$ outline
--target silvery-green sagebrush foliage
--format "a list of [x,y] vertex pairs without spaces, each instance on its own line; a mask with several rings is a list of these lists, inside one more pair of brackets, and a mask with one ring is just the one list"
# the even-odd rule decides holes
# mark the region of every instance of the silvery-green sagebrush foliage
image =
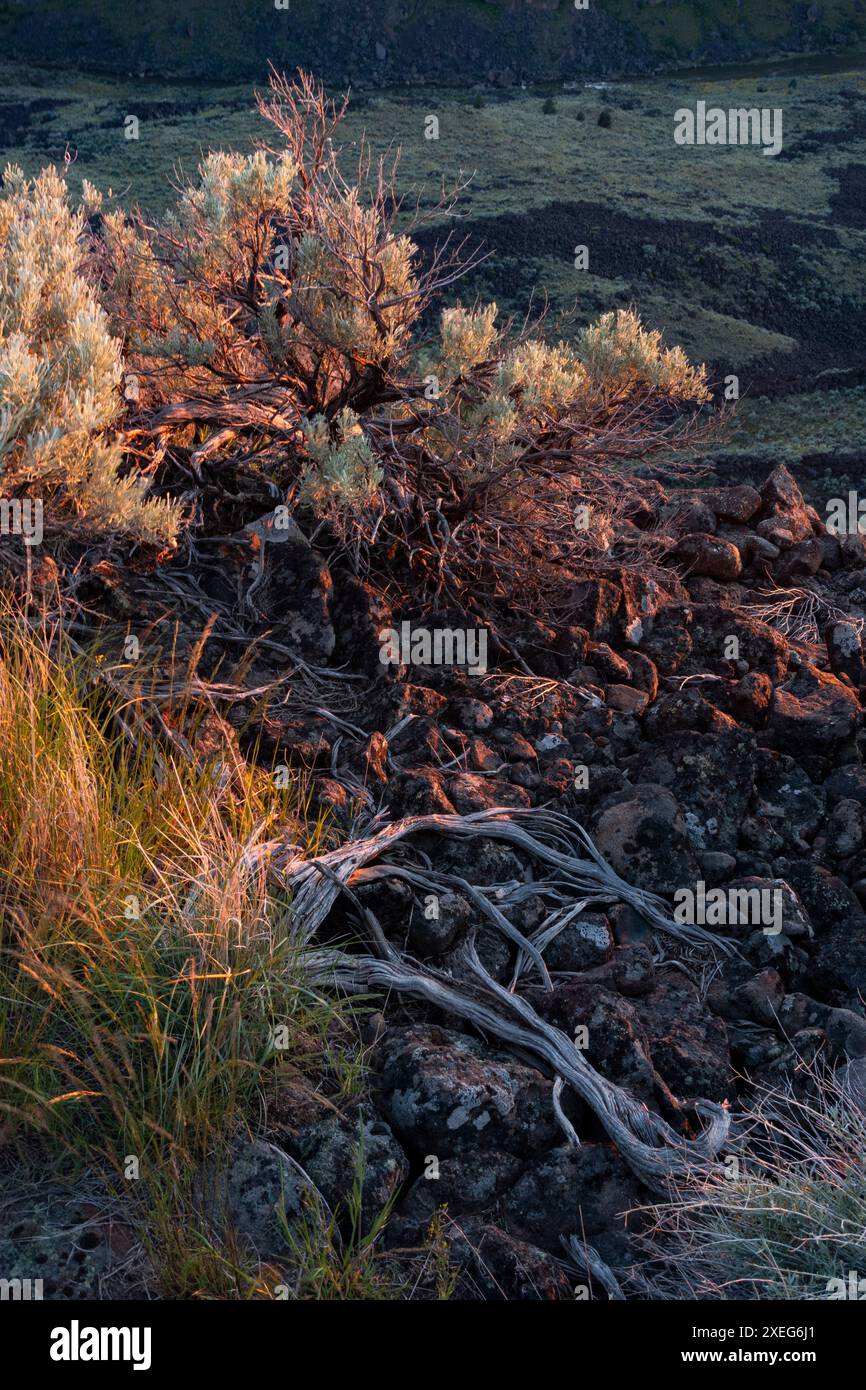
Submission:
[[[424,256],[412,234],[421,219],[400,215],[395,166],[374,160],[364,141],[353,151],[337,143],[342,111],[310,76],[300,73],[295,81],[272,74],[269,94],[258,97],[259,110],[281,138],[277,148],[208,153],[158,226],[113,211],[101,221],[100,265],[102,302],[141,388],[137,425],[179,455],[193,448],[196,468],[204,457],[271,474],[290,503],[328,520],[349,544],[398,546],[414,569],[466,588],[439,559],[422,558],[417,547],[445,545],[452,568],[473,550],[467,527],[477,527],[479,552],[511,546],[515,568],[538,573],[534,555],[549,559],[554,541],[563,563],[605,551],[608,510],[625,507],[628,465],[689,441],[695,417],[710,398],[705,374],[626,309],[604,315],[568,342],[545,342],[540,324],[517,335],[497,321],[497,305],[443,307],[436,333],[426,313],[473,264],[447,231]],[[599,523],[577,536],[573,508],[591,501]]]
[[120,412],[123,368],[120,341],[110,334],[107,319],[84,272],[85,210],[70,208],[65,180],[52,168],[43,170],[35,180],[27,180],[19,168],[8,166],[4,172],[0,198],[0,466],[4,491],[22,488],[31,495],[72,506],[89,528],[127,533],[150,543],[172,542],[179,518],[169,503],[144,497],[144,484],[136,475],[121,476],[122,452],[109,433]]

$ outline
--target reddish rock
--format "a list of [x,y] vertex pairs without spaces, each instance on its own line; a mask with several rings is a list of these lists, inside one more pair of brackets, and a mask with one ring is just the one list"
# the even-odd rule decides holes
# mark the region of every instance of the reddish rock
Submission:
[[628,685],[615,683],[608,686],[607,693],[607,702],[610,707],[622,713],[637,716],[643,714],[650,700],[649,694],[645,691],[636,689]]
[[479,774],[463,773],[450,776],[447,781],[447,794],[454,808],[461,814],[469,814],[473,812],[502,806],[517,807],[530,807],[533,801],[524,788],[507,781],[496,780]]
[[700,496],[720,521],[747,522],[757,513],[761,505],[761,493],[746,484],[701,490]]
[[722,581],[737,579],[742,569],[742,561],[736,546],[718,537],[699,532],[693,532],[681,537],[672,553],[675,559],[688,567],[689,572],[696,575],[703,575]]
[[820,539],[814,536],[810,536],[794,545],[786,551],[777,569],[777,577],[781,584],[792,584],[813,576],[821,566],[823,559],[823,549]]
[[734,687],[730,695],[731,711],[737,719],[745,721],[754,727],[759,728],[766,724],[769,714],[773,688],[770,677],[760,671],[753,671],[746,674]]
[[855,693],[834,676],[805,663],[787,688],[775,690],[769,723],[782,748],[819,750],[831,747],[852,735],[860,719],[860,705]]

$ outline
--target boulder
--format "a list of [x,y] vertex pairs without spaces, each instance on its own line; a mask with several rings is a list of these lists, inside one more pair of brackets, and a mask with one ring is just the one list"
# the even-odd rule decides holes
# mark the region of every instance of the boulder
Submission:
[[535,1070],[503,1054],[492,1051],[473,1038],[448,1029],[419,1025],[388,1031],[381,1044],[381,1095],[388,1121],[401,1142],[420,1155],[446,1156],[490,1147],[526,1157],[551,1143],[558,1132],[552,1104],[552,1083]]
[[510,1227],[552,1253],[562,1253],[561,1237],[573,1235],[586,1239],[608,1263],[623,1263],[629,1253],[625,1214],[641,1200],[641,1187],[611,1145],[584,1142],[580,1147],[561,1145],[545,1156],[530,1163],[504,1200],[504,1214]]
[[671,557],[686,567],[690,574],[705,576],[721,581],[734,580],[740,575],[742,568],[740,553],[735,545],[719,537],[699,532],[692,532],[681,537],[674,548]]
[[836,677],[805,663],[784,689],[776,688],[770,715],[770,726],[781,746],[819,751],[832,748],[852,736],[860,720],[861,713],[857,694]]
[[682,811],[671,791],[661,785],[645,783],[624,794],[624,799],[601,814],[593,836],[598,849],[616,871],[631,885],[656,891],[669,891],[678,884],[689,881],[696,876],[697,867],[687,834]]

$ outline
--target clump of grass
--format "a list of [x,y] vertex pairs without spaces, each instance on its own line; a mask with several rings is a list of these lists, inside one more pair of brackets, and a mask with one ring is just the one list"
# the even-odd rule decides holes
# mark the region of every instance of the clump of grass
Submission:
[[418,1298],[447,1302],[455,1292],[459,1272],[451,1262],[443,1209],[436,1210],[421,1247],[390,1249],[382,1241],[394,1203],[395,1193],[381,1210],[371,1215],[365,1211],[364,1194],[365,1159],[361,1145],[357,1149],[353,1186],[342,1211],[329,1212],[314,1194],[307,1193],[306,1208],[299,1220],[283,1224],[284,1239],[291,1254],[293,1283],[278,1283],[273,1290],[278,1296],[303,1301],[380,1301]]
[[364,1220],[363,1184],[365,1168],[363,1150],[359,1144],[356,1157],[353,1187],[347,1199],[345,1213],[327,1211],[314,1195],[308,1193],[305,1210],[299,1220],[283,1224],[283,1231],[293,1268],[293,1283],[281,1294],[299,1300],[332,1301],[391,1300],[409,1296],[405,1274],[391,1253],[381,1248],[381,1241],[393,1204],[393,1199],[370,1219]]
[[641,1239],[648,1256],[635,1281],[643,1296],[664,1298],[810,1300],[846,1297],[852,1270],[860,1279],[865,1275],[863,1233],[866,1228],[866,1120],[862,1093],[818,1061],[802,1067],[808,1079],[760,1089],[750,1114],[751,1121],[743,1156],[733,1155],[717,1178],[651,1210],[652,1224]]
[[547,115],[556,114],[557,110],[557,106],[555,100],[549,95],[545,100],[542,106],[542,112]]
[[607,129],[612,128],[612,112],[607,108],[603,108],[599,115],[597,123],[599,127]]
[[[193,1218],[195,1173],[223,1147],[261,1101],[263,1081],[282,1072],[320,1068],[324,1039],[339,1021],[340,1009],[308,986],[292,937],[290,904],[270,890],[260,848],[268,839],[321,837],[321,826],[305,827],[294,790],[280,790],[264,771],[243,767],[228,781],[214,765],[179,759],[150,739],[131,741],[129,714],[119,700],[97,695],[87,660],[71,652],[60,630],[8,608],[0,614],[0,1050],[3,1082],[0,1115],[4,1135],[25,1151],[36,1142],[75,1165],[112,1168],[131,1205],[141,1201],[163,1291],[184,1297],[204,1289],[219,1296],[254,1296],[259,1277],[239,1251],[217,1249]],[[281,1024],[289,1046],[274,1046]]]

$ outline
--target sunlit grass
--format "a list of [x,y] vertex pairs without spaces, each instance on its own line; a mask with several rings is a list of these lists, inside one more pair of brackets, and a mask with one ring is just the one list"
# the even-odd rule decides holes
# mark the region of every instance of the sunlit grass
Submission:
[[[288,1071],[320,1067],[327,1036],[339,1022],[339,1007],[307,986],[291,932],[291,905],[270,890],[260,846],[279,838],[316,845],[324,826],[304,823],[298,788],[279,789],[265,771],[246,766],[227,779],[216,762],[200,765],[157,748],[155,739],[130,739],[128,711],[94,685],[89,659],[71,654],[60,632],[6,608],[0,619],[0,904],[3,924],[0,963],[0,1116],[6,1141],[49,1148],[58,1163],[108,1165],[131,1199],[146,1205],[156,1261],[170,1290],[190,1294],[206,1274],[221,1296],[257,1288],[255,1273],[238,1274],[240,1255],[214,1249],[208,1235],[191,1223],[194,1172],[254,1115],[265,1083]],[[345,1045],[348,1089],[355,1082],[351,1035]],[[282,1025],[290,1045],[275,1049],[275,1030]],[[332,1069],[341,1066],[340,1051],[328,1044]]]

